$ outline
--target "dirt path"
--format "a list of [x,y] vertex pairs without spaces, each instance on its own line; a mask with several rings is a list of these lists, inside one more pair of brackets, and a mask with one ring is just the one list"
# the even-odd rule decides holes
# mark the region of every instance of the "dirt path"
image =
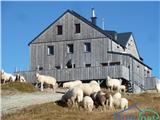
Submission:
[[37,92],[33,93],[22,93],[11,95],[1,96],[1,112],[3,116],[3,114],[12,113],[18,110],[31,105],[40,104],[44,103],[51,102],[61,99],[61,96],[64,95],[60,93],[46,92]]

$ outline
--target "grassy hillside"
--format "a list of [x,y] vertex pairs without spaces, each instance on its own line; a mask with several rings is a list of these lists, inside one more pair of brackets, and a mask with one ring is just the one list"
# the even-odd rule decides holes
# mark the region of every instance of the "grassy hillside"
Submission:
[[3,85],[2,83],[1,86],[1,90],[6,91],[10,91],[15,92],[13,91],[23,92],[32,93],[30,92],[35,92],[38,90],[31,84],[27,83],[13,82],[12,83],[8,83]]

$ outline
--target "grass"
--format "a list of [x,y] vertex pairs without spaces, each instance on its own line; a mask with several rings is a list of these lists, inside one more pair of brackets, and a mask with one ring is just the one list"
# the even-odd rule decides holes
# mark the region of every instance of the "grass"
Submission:
[[[112,110],[102,111],[98,108],[99,109],[94,109],[92,113],[91,111],[90,113],[85,111],[81,108],[80,110],[76,109],[68,109],[70,108],[60,106],[55,103],[51,102],[52,103],[49,103],[38,105],[28,107],[21,110],[16,113],[9,114],[2,116],[2,120],[43,120],[113,120],[114,111],[115,112],[120,110]],[[141,94],[137,94],[123,95],[123,97],[127,98],[129,101],[129,105],[131,105],[135,103],[139,103],[141,105],[137,106],[141,109],[147,108],[151,108],[155,110],[160,114],[160,94],[154,93],[143,93]],[[135,114],[138,112],[135,110],[130,110],[129,113]]]
[[25,92],[29,93],[34,92],[38,91],[37,90],[32,84],[27,83],[15,82],[11,82],[13,83],[8,83],[3,85],[2,83],[1,86],[1,90],[6,91],[4,90],[8,91],[12,91]]

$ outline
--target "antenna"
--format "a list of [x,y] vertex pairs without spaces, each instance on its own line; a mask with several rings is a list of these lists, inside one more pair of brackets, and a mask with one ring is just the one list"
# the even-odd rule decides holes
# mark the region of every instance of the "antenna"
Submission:
[[104,24],[105,26],[104,22],[104,18],[102,18],[102,27],[103,31],[105,29],[104,26],[105,28]]

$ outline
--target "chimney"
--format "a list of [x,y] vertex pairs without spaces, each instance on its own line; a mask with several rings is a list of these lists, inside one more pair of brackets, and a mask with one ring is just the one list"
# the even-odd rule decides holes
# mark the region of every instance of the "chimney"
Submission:
[[92,15],[91,20],[94,25],[96,25],[96,21],[97,17],[96,17],[94,8],[92,8]]

